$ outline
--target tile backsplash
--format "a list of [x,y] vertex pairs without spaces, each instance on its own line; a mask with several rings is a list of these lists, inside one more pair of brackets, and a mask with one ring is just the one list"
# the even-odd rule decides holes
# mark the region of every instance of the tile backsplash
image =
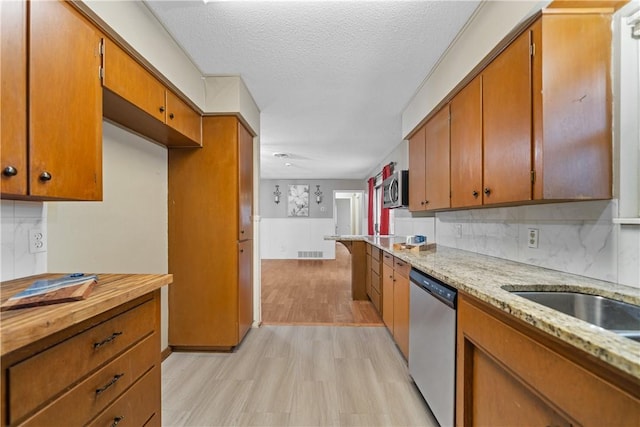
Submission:
[[0,275],[2,281],[43,273],[47,271],[47,252],[29,253],[29,229],[38,228],[46,232],[47,222],[47,208],[45,203],[39,202],[26,202],[2,200],[0,213],[1,223],[1,266]]
[[[614,224],[612,220],[617,214],[617,200],[609,200],[497,208],[477,209],[438,213],[435,220],[435,239],[438,244],[575,274],[637,287],[640,280],[640,226]],[[528,247],[529,228],[538,230],[538,248]]]

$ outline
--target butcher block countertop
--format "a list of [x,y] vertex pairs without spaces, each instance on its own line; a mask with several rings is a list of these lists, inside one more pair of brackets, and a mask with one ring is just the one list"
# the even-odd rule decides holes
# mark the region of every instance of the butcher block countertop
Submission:
[[394,243],[404,243],[406,237],[394,236],[381,237],[367,236],[325,236],[325,240],[347,241],[365,241],[409,263],[415,268],[508,314],[576,348],[584,351],[606,363],[640,380],[640,343],[515,295],[509,291],[538,291],[545,290],[578,292],[597,295],[640,305],[640,289],[498,258],[438,245],[425,251],[413,252],[403,249],[394,249]]
[[[5,355],[17,349],[82,322],[92,317],[131,301],[172,283],[174,277],[170,274],[98,274],[98,283],[85,300],[62,303],[30,308],[25,308],[0,312],[0,355]],[[51,279],[64,276],[64,274],[43,274],[0,283],[0,301],[3,302],[13,295],[27,287],[37,279]]]

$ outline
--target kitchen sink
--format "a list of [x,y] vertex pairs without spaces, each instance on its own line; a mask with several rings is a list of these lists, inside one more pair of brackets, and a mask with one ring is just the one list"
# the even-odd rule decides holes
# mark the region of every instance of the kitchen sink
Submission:
[[600,296],[571,292],[543,291],[513,291],[512,293],[537,303],[603,328],[636,341],[640,342],[640,306],[635,305]]

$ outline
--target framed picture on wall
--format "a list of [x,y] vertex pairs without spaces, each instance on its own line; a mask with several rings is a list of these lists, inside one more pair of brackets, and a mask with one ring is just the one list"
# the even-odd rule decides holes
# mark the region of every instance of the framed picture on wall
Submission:
[[288,217],[305,217],[309,216],[309,184],[294,184],[288,186]]

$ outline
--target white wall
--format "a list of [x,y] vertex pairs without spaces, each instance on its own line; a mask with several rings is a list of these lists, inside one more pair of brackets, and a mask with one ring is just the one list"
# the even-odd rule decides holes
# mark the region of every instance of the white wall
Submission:
[[[168,205],[167,149],[152,143],[125,130],[105,122],[103,129],[103,202],[62,202],[48,203],[48,272],[131,273],[168,273]],[[167,324],[168,320],[167,297],[168,290],[165,286],[162,290],[162,349],[167,346]]]
[[298,251],[323,251],[323,256],[316,259],[335,259],[335,241],[324,241],[324,236],[334,234],[334,218],[262,218],[261,220],[261,259],[298,259]]
[[29,236],[29,230],[33,228],[47,232],[47,205],[41,202],[29,202],[2,200],[0,213],[1,223],[1,263],[0,272],[1,280],[5,281],[47,272],[47,252],[30,253],[28,248]]

